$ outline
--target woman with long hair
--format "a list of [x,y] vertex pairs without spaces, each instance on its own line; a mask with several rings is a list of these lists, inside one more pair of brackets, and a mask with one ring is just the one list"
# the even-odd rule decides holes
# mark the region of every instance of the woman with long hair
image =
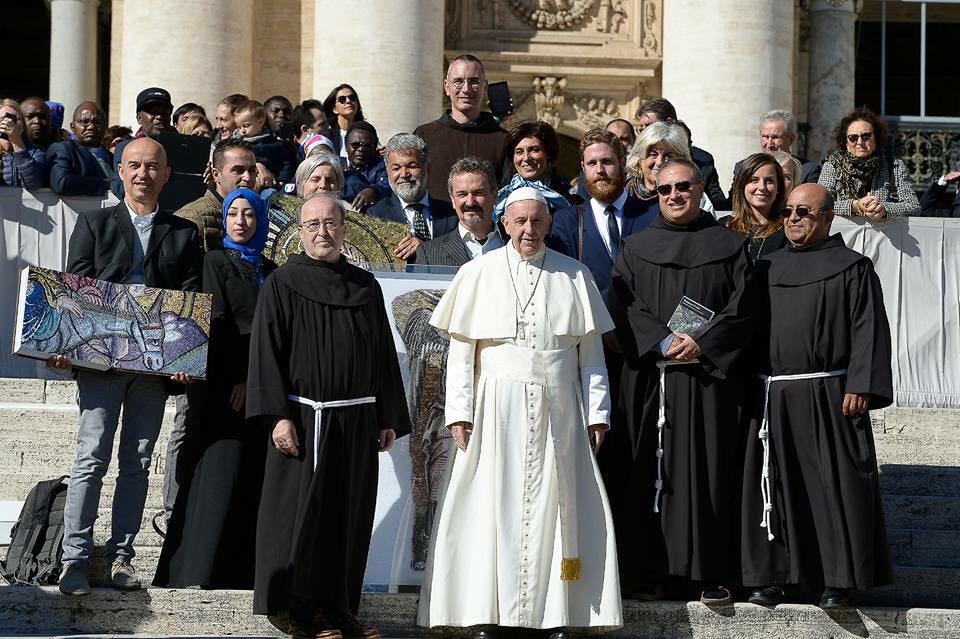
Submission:
[[335,87],[324,100],[322,104],[324,113],[332,131],[332,139],[340,156],[344,158],[348,157],[345,140],[346,132],[354,122],[365,120],[357,92],[351,85],[344,83]]
[[767,153],[757,153],[750,156],[744,161],[732,187],[732,215],[719,220],[728,228],[750,239],[750,253],[755,261],[772,252],[786,246],[786,239],[782,226],[781,212],[786,201],[786,190],[783,170],[777,159]]

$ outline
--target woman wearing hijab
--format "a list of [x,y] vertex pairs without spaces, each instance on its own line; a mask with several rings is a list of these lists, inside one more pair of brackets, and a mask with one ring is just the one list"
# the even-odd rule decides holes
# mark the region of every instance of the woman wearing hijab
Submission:
[[551,214],[574,203],[579,203],[579,199],[573,199],[569,191],[569,182],[557,175],[554,165],[559,155],[559,139],[553,127],[544,121],[524,121],[512,128],[504,140],[504,152],[505,164],[510,163],[509,182],[499,190],[494,211],[494,219],[499,220],[503,213],[506,200],[513,191],[524,186],[535,188],[545,199]]
[[267,203],[253,191],[242,187],[228,194],[222,205],[223,249],[205,253],[202,290],[213,295],[206,381],[190,385],[187,436],[179,468],[193,471],[192,478],[180,477],[181,490],[166,535],[154,582],[154,586],[224,589],[252,589],[253,583],[256,521],[267,439],[256,423],[245,419],[246,376],[251,326],[257,298],[265,278],[277,266],[262,255],[268,237]]
[[845,116],[833,133],[836,148],[824,161],[818,182],[835,196],[834,212],[838,216],[863,216],[873,221],[882,221],[888,218],[906,215],[920,215],[920,206],[904,163],[883,150],[887,140],[887,122],[868,108],[860,106]]

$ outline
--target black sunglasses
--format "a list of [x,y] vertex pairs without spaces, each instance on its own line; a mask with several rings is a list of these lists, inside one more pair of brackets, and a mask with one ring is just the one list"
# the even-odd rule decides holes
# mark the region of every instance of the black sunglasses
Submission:
[[873,137],[873,132],[868,132],[860,134],[850,134],[845,137],[852,144],[856,144],[860,139],[864,142],[870,141]]
[[788,217],[795,212],[800,217],[805,217],[821,210],[821,208],[814,208],[802,206],[796,207],[785,207],[781,212],[781,217]]
[[345,104],[348,102],[357,102],[357,94],[349,94],[345,95],[337,96],[337,102],[341,104]]
[[689,192],[693,183],[690,181],[681,181],[673,184],[663,184],[656,187],[656,192],[662,196],[666,196],[670,195],[674,187],[675,187],[678,192],[682,193]]

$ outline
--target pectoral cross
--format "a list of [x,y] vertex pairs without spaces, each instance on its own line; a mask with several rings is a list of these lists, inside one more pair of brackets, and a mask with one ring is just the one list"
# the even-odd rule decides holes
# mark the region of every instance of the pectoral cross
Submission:
[[518,328],[517,331],[517,335],[518,339],[525,339],[525,328],[527,324],[527,321],[523,315],[519,315],[517,320],[517,324]]

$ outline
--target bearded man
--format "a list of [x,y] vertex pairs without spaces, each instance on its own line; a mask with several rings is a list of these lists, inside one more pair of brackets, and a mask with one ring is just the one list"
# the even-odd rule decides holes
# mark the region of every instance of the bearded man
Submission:
[[430,164],[426,142],[416,134],[400,133],[390,139],[385,148],[386,167],[392,194],[378,202],[368,209],[367,214],[408,225],[412,233],[396,246],[394,252],[395,257],[412,262],[416,261],[416,252],[420,244],[454,230],[460,221],[449,203],[429,196],[427,192]]

